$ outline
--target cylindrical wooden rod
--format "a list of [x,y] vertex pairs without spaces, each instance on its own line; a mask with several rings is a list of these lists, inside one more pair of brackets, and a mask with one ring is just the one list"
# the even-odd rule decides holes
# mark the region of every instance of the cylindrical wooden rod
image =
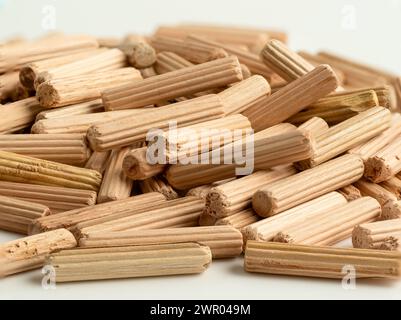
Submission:
[[117,110],[143,107],[176,98],[228,85],[242,80],[243,78],[240,65],[236,57],[228,57],[171,72],[153,77],[147,79],[114,89],[107,90],[102,95],[103,100],[106,110]]
[[351,184],[357,181],[362,177],[364,170],[364,165],[362,160],[358,156],[350,155],[346,155],[321,165],[274,183],[256,192],[253,198],[253,207],[256,212],[263,217],[269,217],[306,202],[319,196]]

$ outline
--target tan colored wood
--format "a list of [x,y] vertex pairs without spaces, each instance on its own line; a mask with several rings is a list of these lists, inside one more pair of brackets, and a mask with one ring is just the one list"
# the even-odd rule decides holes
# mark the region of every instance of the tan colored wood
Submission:
[[219,218],[227,217],[251,207],[253,194],[261,188],[274,182],[295,174],[296,174],[296,169],[287,166],[286,168],[269,171],[259,171],[246,177],[241,178],[213,188],[209,192],[206,198],[205,212],[210,215]]
[[17,135],[0,135],[0,150],[50,161],[77,166],[83,166],[89,158],[91,154],[91,152],[87,145],[85,136],[78,134],[64,134],[60,135],[46,134],[41,135],[25,134],[19,134]]
[[379,202],[373,198],[369,197],[364,197],[359,199],[355,200],[323,213],[312,221],[308,221],[282,230],[274,237],[273,241],[278,242],[312,245],[334,245],[350,237],[354,227],[360,224],[367,223],[377,220],[381,214],[381,207]]
[[359,189],[353,185],[349,185],[338,190],[338,192],[344,196],[347,200],[348,201],[353,201],[362,197],[361,193]]
[[191,243],[185,244],[144,246],[88,249],[64,250],[58,253],[53,254],[48,258],[47,263],[55,268],[55,280],[57,283],[91,281],[96,280],[119,279],[167,276],[177,275],[198,274],[204,272],[212,262],[212,258],[210,250],[207,246]]
[[185,59],[181,56],[173,52],[164,51],[157,54],[157,60],[154,66],[155,70],[159,75],[178,70],[185,68],[194,66],[194,64]]
[[122,165],[123,171],[126,176],[133,180],[140,180],[142,181],[156,176],[162,173],[166,169],[166,165],[162,164],[157,164],[151,165],[147,159],[147,154],[148,150],[147,146],[142,148],[134,149],[129,151],[125,156]]
[[36,219],[45,216],[50,215],[51,213],[50,209],[44,205],[20,200],[15,198],[0,196],[0,229],[21,234],[28,234],[28,228],[31,223]]
[[155,70],[154,66],[152,66],[147,68],[141,69],[140,70],[141,74],[144,80],[145,79],[158,75],[157,74]]
[[88,131],[87,137],[93,150],[98,151],[104,151],[134,144],[140,142],[145,142],[147,134],[151,128],[162,130],[168,129],[170,121],[175,121],[179,127],[188,126],[220,118],[224,116],[224,109],[220,98],[216,95],[209,95],[182,102],[169,105],[162,108],[150,109],[146,110],[146,112],[140,111],[131,117],[127,116],[122,119],[92,126]]
[[126,84],[138,82],[142,77],[139,71],[133,68],[121,68],[115,70],[105,71],[76,76],[72,76],[67,78],[53,79],[42,83],[37,89],[37,93],[36,94],[41,106],[48,108],[56,108],[93,100],[100,98],[103,91],[109,89],[121,86]]
[[9,72],[0,76],[0,102],[4,102],[8,100],[13,94],[17,89],[20,84],[19,77],[19,73],[17,72]]
[[99,99],[74,105],[53,109],[47,109],[39,113],[36,117],[36,121],[47,119],[51,119],[68,117],[78,115],[84,115],[96,113],[104,112],[104,108],[101,100]]
[[85,168],[97,171],[102,174],[103,174],[106,169],[112,151],[107,151],[105,152],[93,152],[91,156],[88,160],[85,166]]
[[380,107],[375,107],[363,112],[358,115],[335,126],[316,138],[316,142],[313,154],[311,158],[300,163],[299,166],[304,169],[314,167],[327,161],[359,145],[360,144],[370,140],[383,132],[391,126],[391,114],[388,109]]
[[393,220],[380,221],[366,224],[359,225],[354,228],[352,236],[353,244],[355,248],[374,249],[382,249],[384,248],[383,244],[391,237],[397,237],[398,234],[401,234],[401,219],[397,219]]
[[221,98],[224,105],[225,111],[226,116],[242,113],[253,106],[253,104],[259,101],[270,96],[271,90],[269,83],[261,76],[255,75],[234,85],[218,94]]
[[95,233],[87,235],[79,240],[80,247],[94,247],[105,246],[109,247],[122,246],[164,244],[175,244],[180,243],[195,242],[209,247],[214,259],[229,258],[239,256],[242,252],[243,241],[241,233],[235,228],[227,226],[215,226],[213,227],[179,228],[175,229],[145,230],[136,230],[128,232]]
[[327,122],[322,119],[317,117],[313,117],[304,123],[299,126],[299,129],[309,132],[311,136],[315,139],[320,135],[324,133],[329,130],[329,124],[328,126]]
[[294,81],[264,100],[260,104],[256,104],[251,108],[247,109],[243,114],[250,120],[255,131],[259,131],[275,125],[284,121],[296,114],[306,107],[312,104],[336,90],[338,83],[337,79],[332,69],[326,65],[322,65],[297,80]]
[[72,210],[55,215],[38,219],[30,226],[30,233],[33,234],[54,230],[63,227],[70,229],[80,223],[86,223],[87,226],[114,220],[125,217],[157,207],[162,206],[166,201],[165,197],[158,193],[148,193],[148,194],[137,196],[122,200],[97,205],[88,207],[83,207],[78,209]]
[[157,176],[141,181],[139,184],[142,193],[157,192],[161,193],[165,196],[167,200],[174,200],[179,198],[179,196],[177,192],[172,188],[164,178],[159,176]]
[[267,217],[275,215],[327,193],[349,185],[357,181],[362,177],[364,170],[364,165],[362,160],[358,156],[350,155],[346,155],[328,162],[290,177],[283,179],[257,191],[253,197],[253,207],[256,212],[263,217]]
[[394,177],[393,177],[387,181],[382,182],[380,185],[384,188],[391,192],[396,196],[398,200],[401,200],[401,179],[396,176]]
[[35,120],[36,115],[44,109],[40,106],[36,98],[29,98],[1,106],[0,111],[0,133],[3,134],[14,133],[29,127]]
[[[297,161],[298,158],[309,158],[312,150],[311,141],[309,133],[300,130],[293,126],[286,124],[267,129],[256,134],[253,138],[253,152],[248,150],[246,157],[247,162],[252,159],[253,170],[266,170],[277,166],[291,164]],[[179,190],[184,190],[216,181],[236,177],[236,168],[242,168],[244,165],[232,164],[224,164],[224,155],[232,155],[236,145],[240,142],[227,145],[204,156],[204,158],[209,159],[209,164],[192,164],[188,165],[180,164],[170,166],[166,172],[166,176],[170,184],[175,188]],[[243,141],[241,145],[242,150],[246,152],[246,141]],[[219,155],[220,157],[219,165],[214,162]]]
[[396,234],[387,238],[386,238],[382,245],[380,246],[380,250],[395,251],[401,252],[401,234]]
[[53,231],[40,234],[20,239],[6,243],[0,244],[0,277],[3,277],[23,272],[41,267],[44,263],[47,255],[57,250],[73,248],[77,245],[77,243],[73,235],[66,229],[59,229]]
[[49,208],[53,214],[58,214],[58,213],[85,207],[92,206],[96,204],[97,193],[93,191],[77,189],[50,186],[45,186],[23,183],[17,183],[4,181],[0,181],[0,195],[10,197],[29,202],[43,205]]
[[245,240],[254,240],[266,242],[273,241],[274,237],[281,231],[294,228],[299,225],[306,223],[313,225],[319,218],[323,214],[346,204],[347,202],[346,198],[338,192],[330,192],[287,210],[279,214],[259,221],[248,226],[242,230]]
[[151,67],[156,61],[156,52],[154,48],[150,44],[145,41],[141,39],[132,39],[132,41],[128,41],[127,40],[122,44],[119,47],[126,55],[128,61],[130,65],[136,68],[140,68],[141,69]]
[[185,197],[165,202],[161,205],[134,213],[117,219],[113,217],[113,220],[97,223],[100,220],[96,221],[82,222],[77,224],[74,231],[78,238],[85,238],[88,234],[118,233],[138,230],[143,229],[161,229],[172,228],[197,227],[200,215],[204,206],[204,202],[198,199],[189,197]]
[[138,108],[143,107],[176,98],[220,87],[240,81],[243,79],[240,65],[236,57],[229,57],[220,59],[171,72],[153,77],[127,85],[104,91],[102,95],[103,102],[106,110],[116,110]]
[[112,151],[103,178],[102,183],[99,190],[97,201],[98,203],[102,203],[125,199],[130,197],[133,186],[133,181],[127,177],[125,175],[122,168],[122,165],[124,158],[131,148],[128,147]]
[[353,249],[344,249],[328,247],[304,246],[273,243],[262,243],[254,241],[248,241],[245,253],[245,270],[249,272],[308,277],[336,279],[342,279],[350,272],[343,268],[352,265],[355,269],[355,276],[357,279],[372,278],[388,278],[392,279],[401,277],[401,255],[398,253],[390,253],[373,250]]

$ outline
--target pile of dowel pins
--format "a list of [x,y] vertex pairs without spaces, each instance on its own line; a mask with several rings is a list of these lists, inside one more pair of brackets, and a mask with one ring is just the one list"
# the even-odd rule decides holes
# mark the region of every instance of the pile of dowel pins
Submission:
[[290,49],[286,34],[281,31],[224,26],[182,24],[160,27],[150,36],[131,34],[123,38],[99,38],[87,35],[49,34],[34,40],[15,39],[0,43],[0,229],[21,235],[18,240],[0,244],[0,276],[4,277],[46,266],[54,267],[56,282],[195,274],[204,272],[214,259],[244,258],[246,272],[343,279],[345,266],[354,266],[356,278],[399,278],[401,270],[401,79],[398,75],[327,52],[312,53]]

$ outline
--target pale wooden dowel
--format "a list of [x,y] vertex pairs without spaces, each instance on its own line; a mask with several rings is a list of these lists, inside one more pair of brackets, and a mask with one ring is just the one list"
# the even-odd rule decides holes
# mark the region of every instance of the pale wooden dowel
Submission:
[[[254,52],[258,52],[259,53],[263,46],[270,38],[270,31],[263,30],[242,28],[219,26],[198,25],[188,24],[182,24],[177,26],[162,26],[158,28],[155,34],[157,36],[165,36],[183,39],[190,35],[199,35],[226,44],[234,46],[240,45],[240,46],[244,45]],[[271,32],[276,36],[282,38],[287,38],[282,32]]]
[[0,195],[18,199],[47,206],[51,211],[54,214],[71,210],[95,205],[96,203],[97,193],[93,191],[49,186],[43,186],[24,183],[17,183],[4,181],[0,181]]
[[103,178],[101,186],[99,190],[97,203],[101,203],[108,202],[125,199],[130,197],[133,186],[133,181],[127,177],[125,175],[122,169],[122,165],[124,158],[131,148],[127,147],[117,150],[113,150],[110,156]]
[[350,155],[346,155],[336,159],[332,160],[326,163],[284,179],[274,183],[256,192],[253,198],[253,207],[256,212],[263,217],[267,217],[272,216],[327,193],[349,185],[357,181],[363,176],[364,168],[363,161],[358,156]]
[[93,72],[109,71],[127,67],[126,56],[120,49],[112,49],[110,50],[102,50],[91,55],[80,59],[76,59],[68,63],[51,68],[43,69],[37,76],[34,82],[35,90],[43,83],[47,81],[89,74]]
[[355,248],[374,249],[383,249],[383,244],[391,237],[395,237],[401,233],[401,219],[394,219],[396,220],[381,221],[365,224],[358,225],[354,228],[352,236],[353,244]]
[[399,201],[401,198],[401,180],[399,177],[395,176],[387,181],[382,182],[380,185],[386,189],[394,194],[397,198]]
[[316,138],[316,142],[313,154],[311,158],[299,164],[301,168],[311,168],[323,163],[349,150],[354,147],[371,139],[388,129],[391,123],[391,114],[388,109],[380,107],[375,107],[367,111],[362,112],[358,115],[335,126]]
[[17,89],[20,84],[19,77],[19,73],[17,72],[11,72],[1,75],[0,76],[0,102],[4,102],[11,98],[13,94]]
[[171,228],[194,227],[198,226],[198,222],[205,203],[199,199],[188,197],[168,201],[157,207],[149,208],[145,211],[135,213],[121,218],[99,223],[96,221],[83,222],[76,225],[75,232],[79,238],[84,238],[89,234],[112,232],[121,233],[119,232],[132,231],[142,229],[160,229]]
[[220,59],[171,72],[153,77],[124,86],[104,91],[102,95],[103,102],[106,110],[117,110],[143,107],[176,98],[228,85],[242,80],[243,78],[240,66],[237,57],[229,57]]
[[140,81],[142,77],[139,71],[133,68],[122,68],[114,70],[97,72],[78,76],[74,76],[66,78],[54,79],[45,82],[39,85],[36,95],[41,105],[46,108],[56,108],[89,101],[100,98],[103,91],[109,89],[130,83],[134,83]]
[[4,181],[28,183],[51,186],[55,186],[72,188],[97,191],[100,185],[102,179],[102,175],[95,171],[87,169],[74,167],[67,165],[20,155],[4,151],[0,151],[0,178]]
[[73,235],[67,229],[59,229],[52,231],[20,239],[6,243],[0,244],[0,277],[3,277],[23,272],[41,267],[44,263],[47,255],[55,251],[63,249],[67,249],[76,247],[77,243]]
[[388,145],[398,137],[401,136],[401,115],[397,113],[393,113],[392,116],[390,127],[382,133],[378,135],[369,141],[358,146],[348,151],[349,153],[358,155],[365,161],[377,154],[379,151]]
[[162,173],[165,169],[167,165],[161,164],[157,164],[151,165],[147,159],[147,154],[148,148],[144,147],[142,148],[134,149],[128,152],[125,156],[122,165],[123,170],[126,176],[133,180],[140,180],[142,181],[156,176]]
[[185,68],[194,66],[194,64],[173,52],[168,52],[164,51],[157,54],[157,60],[154,67],[156,72],[158,73],[155,74],[163,74]]
[[[214,41],[209,38],[204,37],[195,35],[191,35],[184,39],[188,42],[196,43],[197,44],[206,45],[212,48],[219,48],[225,50],[229,55],[237,56],[241,64],[247,67],[251,73],[255,75],[260,75],[267,79],[266,80],[270,81],[274,78],[274,73],[263,63],[258,53],[251,52],[246,48],[242,48],[237,46],[229,45],[219,42]],[[244,79],[246,78],[244,74]]]
[[304,246],[273,243],[262,243],[254,241],[248,241],[245,253],[245,270],[249,272],[307,277],[338,279],[343,279],[349,272],[346,266],[354,266],[355,274],[356,279],[373,278],[399,278],[401,275],[401,254],[382,252],[375,250],[351,249],[343,249],[328,247]]
[[282,230],[274,237],[273,241],[278,242],[312,245],[334,245],[350,237],[354,227],[360,224],[372,222],[377,220],[381,214],[381,207],[379,202],[373,198],[369,197],[363,197],[323,213],[311,223],[308,221],[286,229]]
[[244,115],[237,114],[222,118],[201,123],[187,127],[183,127],[178,130],[168,130],[159,136],[156,143],[164,142],[166,147],[159,155],[165,156],[168,164],[175,164],[181,161],[187,161],[190,159],[200,158],[202,154],[214,151],[224,146],[232,143],[238,140],[246,138],[247,135],[251,135],[253,132],[250,122]]
[[64,212],[59,214],[38,219],[30,226],[30,233],[35,234],[64,227],[70,229],[79,223],[85,223],[88,225],[93,225],[129,216],[155,207],[162,206],[166,201],[165,197],[158,193],[149,193],[147,194],[133,197],[118,201],[114,201],[110,203],[106,203],[88,207],[84,207],[77,209]]
[[28,234],[28,228],[31,223],[36,219],[45,216],[52,214],[49,208],[43,205],[25,201],[19,200],[15,198],[0,196],[0,229],[21,234]]
[[365,173],[365,177],[374,182],[379,183],[390,179],[401,171],[401,134],[392,141],[382,149],[373,156],[368,158],[365,164],[366,168]]
[[300,124],[299,129],[304,130],[310,133],[311,136],[315,139],[320,135],[324,133],[329,129],[329,124],[328,126],[327,122],[322,119],[317,117],[312,118],[301,125]]
[[219,48],[215,48],[195,43],[167,37],[162,37],[159,36],[151,38],[151,42],[152,46],[159,52],[172,52],[193,63],[199,64],[215,60],[217,59],[224,58],[228,56],[227,52],[223,49]]
[[316,68],[299,79],[294,81],[263,101],[259,104],[255,104],[252,108],[247,109],[243,114],[251,121],[253,127],[256,131],[260,131],[284,121],[297,113],[303,109],[336,90],[338,86],[338,81],[332,69],[328,65],[323,65]]
[[313,224],[318,220],[321,215],[347,203],[347,201],[344,196],[337,192],[331,192],[299,205],[285,211],[280,214],[273,216],[250,225],[242,230],[245,239],[250,240],[265,241],[263,242],[273,241],[273,239],[280,231],[294,228],[300,224],[305,223]]
[[380,105],[376,92],[373,90],[368,90],[364,91],[347,91],[333,94],[321,99],[317,102],[289,119],[288,121],[295,124],[298,124],[308,120],[313,117],[320,117],[322,118],[331,125],[335,125],[355,116],[359,113]]
[[90,49],[96,49],[99,45],[97,41],[94,37],[86,36],[56,36],[52,38],[42,39],[32,42],[28,42],[4,49],[0,62],[0,73],[2,73],[13,70],[17,70],[29,63],[33,62],[71,54]]
[[140,142],[145,142],[147,134],[152,127],[161,130],[168,129],[170,121],[176,121],[179,127],[188,126],[224,117],[224,108],[220,98],[216,95],[209,95],[182,102],[169,105],[162,108],[151,109],[147,109],[146,112],[135,110],[138,112],[131,117],[127,116],[122,119],[92,126],[88,131],[87,137],[93,150],[98,151],[104,151],[134,144]]
[[101,99],[95,100],[78,104],[59,108],[53,109],[47,109],[39,113],[36,117],[36,121],[38,121],[46,119],[50,119],[63,118],[78,115],[84,115],[97,113],[104,112],[104,108]]
[[228,226],[215,226],[213,227],[179,228],[175,229],[145,230],[135,230],[130,232],[92,233],[79,240],[79,247],[94,247],[105,246],[109,247],[120,246],[144,245],[165,244],[171,244],[193,242],[208,246],[212,253],[213,258],[217,259],[224,258],[229,258],[239,256],[242,252],[243,241],[241,233],[235,228]]
[[[256,170],[266,170],[278,166],[291,164],[297,161],[296,158],[309,158],[312,151],[312,145],[309,133],[300,130],[295,127],[288,124],[282,124],[262,131],[253,136],[253,153],[250,149],[246,156],[246,160],[253,159],[253,168]],[[207,164],[192,164],[188,165],[180,164],[170,166],[166,172],[166,176],[171,185],[179,190],[184,190],[212,182],[217,180],[221,180],[236,177],[236,168],[240,168],[244,165],[230,164],[224,164],[225,155],[232,155],[236,143],[225,146],[208,154],[205,158],[209,159],[209,163],[213,163],[212,160],[219,155],[221,165]],[[246,151],[246,141],[241,143],[241,150]]]
[[392,251],[396,251],[401,252],[401,233],[398,233],[386,238],[382,244],[379,249],[381,250]]
[[215,224],[217,226],[222,225],[226,225],[231,226],[241,231],[246,227],[260,220],[260,217],[255,213],[253,209],[246,209],[248,210],[241,211],[232,215],[228,217],[222,218],[217,220]]
[[269,171],[258,171],[253,174],[213,188],[209,192],[206,198],[205,212],[208,214],[217,218],[221,218],[229,216],[252,206],[252,195],[261,188],[274,182],[295,174],[296,170],[290,167],[285,168]]
[[207,195],[210,191],[213,188],[223,184],[227,183],[236,179],[237,178],[233,178],[229,179],[220,181],[213,182],[210,184],[192,188],[187,192],[186,196],[192,196],[197,197],[197,198],[202,200],[206,200]]
[[105,152],[93,152],[91,156],[88,160],[85,166],[85,168],[89,169],[94,170],[102,174],[103,174],[106,169],[111,153],[111,151],[107,151]]
[[83,166],[89,158],[91,154],[91,150],[88,147],[86,141],[85,136],[78,134],[64,134],[60,135],[46,134],[41,135],[25,134],[20,134],[18,135],[0,135],[0,150],[11,152],[40,159],[52,161],[60,163],[78,166]]
[[262,61],[272,70],[285,80],[291,82],[298,79],[314,69],[315,67],[296,53],[290,50],[286,45],[281,42],[277,40],[273,39],[267,43],[261,53]]
[[266,98],[270,96],[271,90],[269,83],[261,76],[255,75],[245,80],[240,82],[221,92],[219,95],[223,102],[225,109],[225,114],[228,115],[238,114],[243,112],[249,108],[251,108],[253,104],[261,99]]
[[19,78],[22,85],[26,88],[30,90],[35,90],[35,81],[39,74],[47,70],[69,64],[75,61],[83,59],[100,53],[106,51],[103,49],[98,49],[90,48],[84,51],[71,54],[65,55],[59,57],[47,59],[33,62],[23,66],[19,72]]
[[1,106],[0,111],[0,134],[14,133],[29,127],[35,120],[36,115],[43,110],[36,98],[30,98],[11,103]]
[[46,263],[55,269],[55,279],[56,283],[77,282],[98,280],[121,279],[169,276],[195,274],[203,273],[208,268],[212,261],[212,257],[210,249],[206,246],[193,243],[182,243],[184,244],[161,245],[107,248],[64,250],[58,253],[51,254]]
[[347,200],[348,201],[352,201],[358,199],[362,197],[362,195],[359,189],[353,185],[349,185],[338,190],[338,192],[344,196]]
[[56,118],[43,119],[36,122],[31,128],[31,132],[37,134],[55,134],[78,133],[86,134],[89,128],[94,125],[119,119],[123,119],[130,115],[138,115],[149,111],[140,109],[136,110],[127,110],[112,112],[103,112],[91,114],[82,114]]
[[141,69],[151,67],[155,63],[156,59],[156,52],[154,48],[148,43],[143,39],[126,39],[119,47],[126,55],[128,61],[130,65],[136,68],[140,68]]
[[157,177],[152,177],[148,179],[144,180],[139,183],[140,188],[143,193],[155,192],[159,192],[165,196],[167,200],[174,200],[179,198],[179,196],[177,192],[173,189],[163,177],[159,177],[155,176]]
[[145,79],[158,75],[157,74],[155,70],[154,66],[152,66],[147,68],[141,69],[140,70],[141,74],[144,80]]
[[355,183],[355,185],[361,192],[365,196],[369,196],[374,198],[381,204],[382,208],[382,212],[381,219],[385,220],[398,218],[401,214],[401,207],[399,202],[397,198],[394,194],[383,187],[377,184],[362,179]]

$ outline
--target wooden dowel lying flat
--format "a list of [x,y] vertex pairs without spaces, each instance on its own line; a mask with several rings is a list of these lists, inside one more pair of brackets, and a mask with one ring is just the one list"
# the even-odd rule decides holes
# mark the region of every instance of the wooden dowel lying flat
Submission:
[[74,167],[67,165],[20,155],[4,151],[0,151],[0,178],[4,181],[28,183],[51,186],[55,186],[97,191],[98,190],[102,179],[102,175],[95,171],[87,169]]
[[15,91],[16,91],[19,85],[20,85],[19,76],[18,72],[11,72],[1,75],[0,76],[0,102],[4,102],[10,99]]
[[36,219],[45,216],[52,214],[49,208],[43,205],[24,201],[9,197],[0,196],[0,229],[12,232],[23,234],[28,234],[28,228],[31,223]]
[[401,179],[396,176],[394,177],[381,183],[380,185],[386,189],[394,194],[397,198],[399,201],[401,198]]
[[87,145],[85,136],[78,134],[63,134],[59,135],[45,134],[41,135],[25,134],[21,134],[17,135],[0,135],[0,150],[6,151],[41,159],[77,166],[83,166],[87,161],[91,155],[91,151]]
[[44,263],[47,255],[55,251],[72,248],[76,247],[77,243],[73,235],[67,229],[60,229],[20,239],[6,243],[0,244],[0,277],[3,277],[23,272],[41,267]]
[[355,248],[374,249],[382,249],[386,247],[382,245],[391,237],[396,238],[401,232],[401,219],[397,219],[393,220],[381,221],[371,223],[358,225],[354,228],[352,236],[353,244]]
[[149,129],[154,128],[161,130],[168,129],[170,121],[176,121],[179,127],[188,126],[224,117],[224,108],[220,98],[216,95],[208,95],[186,101],[169,105],[162,108],[150,109],[137,113],[133,117],[127,116],[125,118],[93,126],[88,131],[87,136],[91,146],[96,151],[103,151],[131,145],[140,142],[145,142]]
[[0,195],[10,197],[33,203],[41,204],[49,208],[53,214],[58,214],[58,213],[95,205],[96,203],[97,193],[93,191],[50,186],[45,186],[23,183],[17,183],[4,181],[0,181]]
[[140,68],[141,69],[151,67],[155,63],[156,59],[156,52],[154,48],[144,39],[136,38],[138,39],[126,39],[119,47],[126,55],[128,61],[130,65],[136,68]]
[[111,151],[108,151],[104,152],[93,152],[91,156],[88,160],[85,166],[85,168],[97,171],[102,174],[103,174],[106,169],[111,153]]
[[100,98],[102,91],[130,83],[134,83],[142,79],[142,77],[139,71],[133,68],[121,68],[116,70],[104,71],[77,76],[73,76],[66,78],[56,79],[52,79],[43,83],[38,86],[36,95],[40,103],[40,105],[46,108],[55,108],[89,101]]
[[137,196],[122,200],[88,207],[84,207],[77,209],[64,212],[59,214],[38,219],[30,226],[30,233],[33,234],[54,230],[62,227],[71,228],[80,223],[97,224],[128,216],[162,205],[166,200],[164,196],[158,193],[148,193],[148,194]]
[[212,227],[181,228],[173,229],[147,230],[137,230],[129,232],[95,233],[87,235],[79,240],[80,247],[97,247],[105,246],[109,247],[122,246],[164,244],[175,244],[180,243],[195,242],[209,247],[211,251],[213,258],[217,259],[222,258],[229,258],[239,256],[242,252],[243,241],[241,233],[235,228],[227,226],[216,226]]
[[381,216],[381,207],[379,202],[373,198],[369,197],[363,197],[323,213],[312,222],[308,221],[289,228],[281,230],[273,239],[276,242],[292,243],[310,245],[334,245],[350,237],[354,227],[360,224],[376,221]]
[[104,105],[106,110],[117,110],[143,107],[176,98],[228,85],[243,80],[241,68],[236,57],[229,57],[186,68],[149,78],[142,81],[103,92],[102,97]]
[[248,108],[243,114],[250,120],[255,131],[259,131],[275,125],[284,121],[297,113],[306,107],[312,104],[336,90],[338,86],[338,81],[332,69],[326,65],[322,65],[296,80],[291,83],[264,100],[259,104],[255,104],[252,108]]
[[270,171],[258,171],[253,174],[213,188],[209,192],[206,198],[205,212],[217,218],[221,218],[229,216],[248,208],[252,205],[252,195],[261,188],[274,182],[295,174],[296,170],[293,168],[289,167]]
[[256,212],[263,217],[268,217],[279,213],[327,193],[349,185],[357,181],[362,177],[364,170],[364,166],[363,162],[358,156],[350,155],[346,155],[321,165],[276,182],[256,192],[253,198],[253,207]]
[[365,278],[399,278],[401,275],[401,254],[395,253],[382,252],[375,250],[351,249],[342,249],[326,247],[305,246],[271,243],[262,243],[254,241],[248,241],[245,253],[245,270],[249,272],[310,277],[337,279],[343,279],[347,274],[347,266],[353,266],[356,272],[354,276],[358,279]]
[[326,121],[318,117],[314,117],[299,126],[299,129],[304,130],[310,133],[311,136],[315,138],[324,133],[329,129],[329,126]]
[[[154,66],[154,70],[156,71],[156,74],[152,76],[163,74],[185,68],[194,66],[194,64],[190,62],[181,56],[173,52],[164,51],[157,54],[157,58],[156,62]],[[144,77],[145,79],[148,77]]]
[[0,111],[0,134],[5,134],[14,133],[29,127],[35,120],[36,115],[42,111],[43,109],[36,98],[32,97],[12,103],[1,106]]
[[204,203],[199,199],[188,197],[168,201],[157,207],[149,208],[146,211],[138,212],[117,219],[113,216],[113,220],[102,222],[96,220],[77,224],[74,231],[77,237],[86,237],[88,234],[112,232],[123,232],[141,229],[158,229],[171,228],[194,227],[198,226],[198,221],[203,209]]
[[191,243],[179,244],[127,247],[64,250],[58,253],[51,254],[47,260],[47,264],[55,268],[55,281],[59,283],[68,282],[100,280],[168,276],[177,275],[196,274],[204,272],[208,268],[212,261],[211,251],[207,246]]
[[248,226],[242,230],[245,240],[254,240],[267,242],[272,241],[274,238],[280,231],[294,228],[300,224],[307,223],[311,225],[315,224],[316,220],[318,220],[321,215],[343,205],[347,204],[347,201],[344,196],[337,192],[331,192],[299,205],[285,211],[280,214],[259,221]]
[[380,107],[375,107],[364,112],[331,128],[327,131],[316,138],[316,144],[314,148],[314,152],[310,160],[301,162],[300,165],[303,168],[309,168],[314,167],[331,159],[345,152],[361,143],[368,141],[388,129],[391,123],[391,114],[388,109]]
[[106,168],[98,195],[98,203],[102,203],[107,202],[125,199],[130,197],[133,185],[133,181],[126,177],[122,169],[122,165],[124,158],[131,148],[128,147],[117,150],[113,150]]
[[338,190],[337,191],[344,196],[347,200],[348,201],[352,201],[358,199],[362,197],[362,195],[359,189],[353,185],[349,185]]

